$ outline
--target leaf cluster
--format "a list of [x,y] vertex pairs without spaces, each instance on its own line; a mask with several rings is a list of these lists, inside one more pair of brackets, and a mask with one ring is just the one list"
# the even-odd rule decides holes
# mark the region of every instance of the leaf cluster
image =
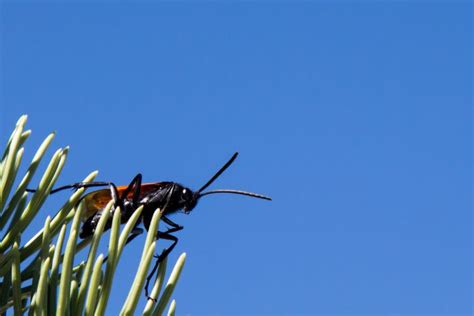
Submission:
[[[21,180],[17,178],[24,154],[24,144],[31,134],[31,130],[25,130],[27,116],[22,116],[18,121],[15,128],[8,141],[0,163],[0,247],[0,313],[5,316],[9,310],[16,315],[105,315],[117,267],[128,236],[141,216],[142,208],[137,209],[121,230],[120,223],[120,209],[112,209],[112,202],[107,205],[92,237],[79,242],[78,238],[84,207],[80,201],[84,192],[83,188],[76,190],[59,209],[54,216],[46,218],[43,228],[27,241],[22,241],[22,234],[28,229],[48,197],[64,166],[68,153],[68,147],[55,150],[32,195],[25,190],[34,187],[31,181],[54,138],[54,133],[49,134],[39,147]],[[168,305],[168,315],[174,315],[176,304],[174,300],[169,304],[173,292],[187,256],[183,253],[177,261],[168,279],[163,291],[167,263],[166,259],[160,264],[151,294],[156,300],[148,300],[142,312],[143,315],[162,315]],[[127,298],[122,306],[121,315],[131,315],[135,314],[157,243],[156,236],[161,213],[158,209],[154,214],[133,283],[130,288]],[[98,254],[98,247],[110,218],[112,223],[108,246],[108,255]],[[83,249],[89,249],[85,260],[78,260],[78,253]],[[82,180],[86,182],[94,180],[98,172],[93,172]]]

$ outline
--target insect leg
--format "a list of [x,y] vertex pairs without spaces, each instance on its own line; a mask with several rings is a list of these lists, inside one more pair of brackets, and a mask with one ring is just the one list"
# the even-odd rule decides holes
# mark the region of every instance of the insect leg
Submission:
[[[161,220],[167,224],[173,227],[173,228],[177,228],[180,227],[180,231],[183,227],[175,223],[167,217],[164,215],[162,215],[161,218]],[[167,231],[168,233],[171,231]]]
[[[66,189],[74,189],[76,190],[80,188],[99,187],[107,186],[113,183],[109,182],[78,182],[80,183],[75,183],[70,185],[66,185],[52,190],[51,189],[50,194],[53,194],[57,192],[62,191]],[[31,192],[35,192],[38,190],[32,189],[28,189],[28,188],[24,191]]]
[[134,208],[138,207],[138,205],[140,197],[141,192],[142,176],[141,174],[137,174],[133,180],[131,181],[134,182],[135,182],[135,188],[133,192],[132,200]]
[[149,296],[149,284],[159,265],[165,258],[169,255],[176,245],[178,241],[177,237],[170,234],[182,230],[184,226],[180,226],[172,222],[174,224],[177,226],[167,230],[168,231],[162,232],[158,231],[157,235],[158,239],[169,240],[173,242],[168,248],[165,248],[159,256],[155,256],[157,259],[153,268],[149,275],[147,277],[145,287],[145,294],[147,298],[155,301],[157,300]]
[[109,188],[111,195],[112,198],[114,202],[114,206],[115,208],[120,206],[122,210],[124,209],[123,200],[119,198],[119,195],[118,190],[115,184],[113,183],[109,183]]
[[143,229],[139,228],[134,228],[131,233],[130,235],[127,239],[124,246],[131,242],[133,240],[138,236],[142,234],[144,231]]
[[158,256],[155,255],[155,258],[158,258],[158,260],[163,260],[173,249],[176,245],[178,241],[177,237],[173,235],[170,234],[176,232],[177,232],[183,229],[185,227],[177,225],[179,226],[167,230],[163,232],[158,231],[157,235],[158,239],[161,239],[173,241],[173,242],[169,247],[164,249],[160,255]]
[[139,196],[141,191],[142,176],[139,172],[132,180],[128,186],[123,192],[121,196],[121,199],[126,199],[128,195],[133,189],[133,195],[132,199],[134,203],[138,203]]
[[[131,214],[138,206],[141,190],[142,176],[139,172],[132,180],[128,186],[122,193],[121,197],[119,198],[123,201],[125,201],[130,193],[133,189],[132,199],[131,201],[132,207],[132,211],[125,215],[124,219],[127,220],[130,218]],[[124,213],[125,212],[129,211],[124,209]]]
[[[120,193],[119,199],[121,203],[122,212],[121,215],[121,222],[122,224],[127,222],[138,207],[140,201],[141,187],[142,175],[138,173],[133,179],[127,187],[127,188]],[[135,229],[141,222],[141,216],[135,225]],[[133,195],[130,200],[130,194]]]

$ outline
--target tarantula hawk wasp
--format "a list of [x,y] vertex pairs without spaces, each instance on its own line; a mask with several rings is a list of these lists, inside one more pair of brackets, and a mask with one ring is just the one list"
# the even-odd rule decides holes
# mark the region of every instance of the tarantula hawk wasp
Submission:
[[[142,216],[144,228],[148,231],[153,214],[158,209],[162,210],[161,220],[171,227],[166,230],[157,232],[157,238],[172,241],[171,245],[163,250],[158,256],[154,266],[147,278],[145,293],[148,299],[153,299],[148,294],[149,283],[160,262],[166,258],[176,246],[178,239],[174,234],[184,228],[172,221],[168,216],[181,210],[188,215],[195,207],[200,198],[207,195],[220,193],[229,194],[238,194],[271,201],[271,198],[263,195],[239,190],[219,189],[202,192],[209,186],[232,164],[238,155],[237,151],[200,189],[194,192],[188,188],[178,183],[165,181],[165,182],[142,183],[142,174],[137,174],[127,186],[117,186],[111,182],[81,182],[56,188],[49,193],[53,194],[66,189],[73,189],[97,187],[109,187],[104,189],[93,191],[83,196],[81,200],[85,202],[85,220],[81,228],[79,237],[83,239],[92,236],[96,228],[101,215],[109,201],[114,200],[114,209],[119,206],[122,211],[121,224],[126,223],[133,213],[139,206],[143,206]],[[127,244],[143,232],[143,229],[136,227],[140,224],[139,220],[127,240]],[[111,217],[106,225],[105,230],[111,229]],[[28,193],[36,190],[27,189]]]

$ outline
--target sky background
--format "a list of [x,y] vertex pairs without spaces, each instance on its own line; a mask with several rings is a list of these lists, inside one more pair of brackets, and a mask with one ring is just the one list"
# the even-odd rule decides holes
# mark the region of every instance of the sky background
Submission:
[[[288,2],[280,1],[219,2],[181,1],[177,3],[47,2],[1,1],[0,140],[4,145],[20,114],[28,114],[33,133],[26,147],[27,162],[49,131],[58,131],[52,150],[70,144],[71,150],[58,185],[81,181],[91,170],[101,171],[97,179],[125,185],[140,171],[146,182],[172,180],[197,190],[235,151],[241,152],[237,162],[211,187],[241,189],[267,194],[275,199],[271,202],[230,195],[209,196],[188,216],[181,214],[171,218],[185,227],[170,262],[186,251],[187,262],[175,294],[178,315],[281,314],[336,315],[466,315],[473,312],[472,243],[472,4],[468,2]],[[144,240],[141,236],[126,249],[114,285],[113,298],[118,302],[125,300]],[[56,196],[40,213],[31,233],[42,227],[45,217],[68,197],[67,193]],[[122,304],[109,303],[109,315],[117,314]]]

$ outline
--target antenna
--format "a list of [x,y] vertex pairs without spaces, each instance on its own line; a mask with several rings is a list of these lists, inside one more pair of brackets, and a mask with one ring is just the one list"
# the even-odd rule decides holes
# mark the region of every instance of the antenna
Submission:
[[196,192],[198,197],[199,198],[206,195],[213,194],[221,193],[234,194],[242,195],[268,200],[273,200],[271,198],[263,195],[245,191],[235,190],[224,189],[212,190],[207,192],[201,193],[204,190],[209,186],[234,162],[238,155],[238,152],[236,152],[217,173],[212,176],[211,179]]
[[196,192],[199,193],[200,193],[215,181],[227,168],[231,165],[238,155],[238,152],[235,152],[233,156],[231,158],[215,175],[204,185]]
[[211,194],[222,193],[234,194],[243,195],[266,200],[272,200],[271,198],[263,195],[245,191],[235,190],[220,189],[218,190],[214,190],[203,193],[198,196],[200,197]]

